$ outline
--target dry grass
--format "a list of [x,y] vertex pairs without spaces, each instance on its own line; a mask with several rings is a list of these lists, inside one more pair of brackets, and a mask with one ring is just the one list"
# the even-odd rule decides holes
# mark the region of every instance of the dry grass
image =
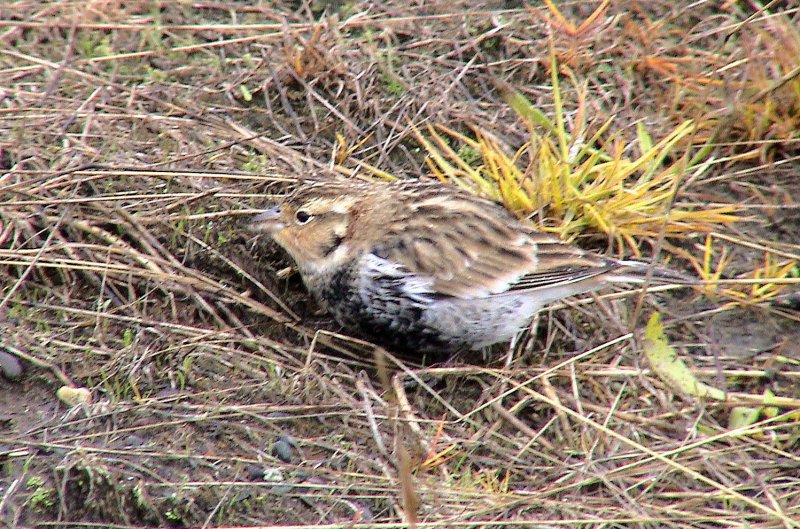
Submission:
[[[264,527],[800,527],[800,336],[797,292],[800,243],[797,59],[798,8],[761,9],[757,4],[568,3],[516,8],[465,2],[310,4],[18,2],[0,6],[0,369],[18,379],[0,382],[0,520],[13,527],[259,526]],[[671,172],[671,211],[700,212],[735,206],[742,221],[664,239],[671,226],[623,237],[581,224],[581,243],[672,255],[673,265],[725,283],[716,288],[582,299],[541,315],[536,332],[509,351],[444,358],[400,358],[345,335],[313,305],[282,254],[267,243],[255,244],[242,228],[244,219],[287,184],[318,170],[417,177],[429,171],[413,129],[451,131],[442,142],[467,162],[478,130],[509,158],[536,133],[551,132],[519,119],[498,82],[516,89],[525,102],[580,141],[632,161],[691,119],[694,132],[676,139],[660,167],[673,168],[690,159],[703,171]],[[645,316],[661,312],[669,342],[699,379],[728,393],[720,402],[682,395],[651,371],[640,351]],[[88,388],[92,401],[69,407],[55,397],[64,384]]]

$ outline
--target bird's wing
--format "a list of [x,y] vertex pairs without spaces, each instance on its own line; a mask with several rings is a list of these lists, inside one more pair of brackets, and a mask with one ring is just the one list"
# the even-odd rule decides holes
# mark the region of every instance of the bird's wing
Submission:
[[391,263],[396,263],[413,276],[430,279],[429,285],[433,295],[466,299],[484,298],[513,291],[534,291],[538,289],[549,289],[567,293],[556,296],[561,297],[587,290],[577,285],[572,290],[569,285],[576,284],[618,268],[618,262],[588,253],[562,242],[554,236],[533,230],[518,230],[519,225],[477,224],[458,226],[455,221],[448,231],[436,233],[430,230],[418,233],[407,230],[386,239],[372,250],[372,254]]

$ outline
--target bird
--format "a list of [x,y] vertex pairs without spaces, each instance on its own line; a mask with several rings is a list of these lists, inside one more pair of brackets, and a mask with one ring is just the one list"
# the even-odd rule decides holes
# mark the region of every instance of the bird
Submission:
[[435,180],[405,179],[394,182],[370,182],[353,179],[308,179],[250,220],[249,228],[256,235],[268,235],[292,258],[307,289],[342,327],[390,349],[428,353],[437,351],[478,350],[500,342],[509,342],[530,324],[537,312],[548,304],[573,295],[597,290],[611,284],[687,283],[681,274],[640,261],[616,259],[587,251],[533,227],[532,222],[518,219],[500,204]]

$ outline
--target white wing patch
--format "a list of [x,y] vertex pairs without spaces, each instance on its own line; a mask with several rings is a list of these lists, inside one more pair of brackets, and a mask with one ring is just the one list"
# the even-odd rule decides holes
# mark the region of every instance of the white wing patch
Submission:
[[371,253],[362,256],[360,280],[363,286],[369,289],[369,285],[383,281],[389,283],[403,294],[415,301],[426,304],[432,301],[431,295],[435,293],[433,286],[434,282],[433,278],[410,273],[403,265],[382,258]]

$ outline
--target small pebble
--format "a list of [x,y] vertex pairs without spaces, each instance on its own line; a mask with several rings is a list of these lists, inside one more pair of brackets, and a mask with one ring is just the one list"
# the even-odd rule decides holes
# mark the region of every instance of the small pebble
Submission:
[[272,447],[272,452],[277,458],[286,463],[291,463],[294,458],[295,446],[296,446],[293,440],[287,436],[281,434]]
[[91,392],[86,388],[76,388],[67,386],[63,386],[57,390],[56,395],[60,400],[69,406],[74,406],[82,404],[87,404],[91,402]]
[[23,370],[22,364],[16,356],[4,351],[0,351],[0,371],[5,378],[13,381],[17,380],[21,377]]
[[264,469],[262,466],[255,464],[249,464],[245,467],[245,471],[250,481],[254,481],[256,482],[263,481],[264,477]]
[[277,495],[285,495],[291,492],[293,488],[291,485],[276,485],[271,488],[271,492]]
[[126,437],[123,442],[123,446],[134,448],[136,447],[140,447],[145,444],[145,439],[135,434],[131,434]]

